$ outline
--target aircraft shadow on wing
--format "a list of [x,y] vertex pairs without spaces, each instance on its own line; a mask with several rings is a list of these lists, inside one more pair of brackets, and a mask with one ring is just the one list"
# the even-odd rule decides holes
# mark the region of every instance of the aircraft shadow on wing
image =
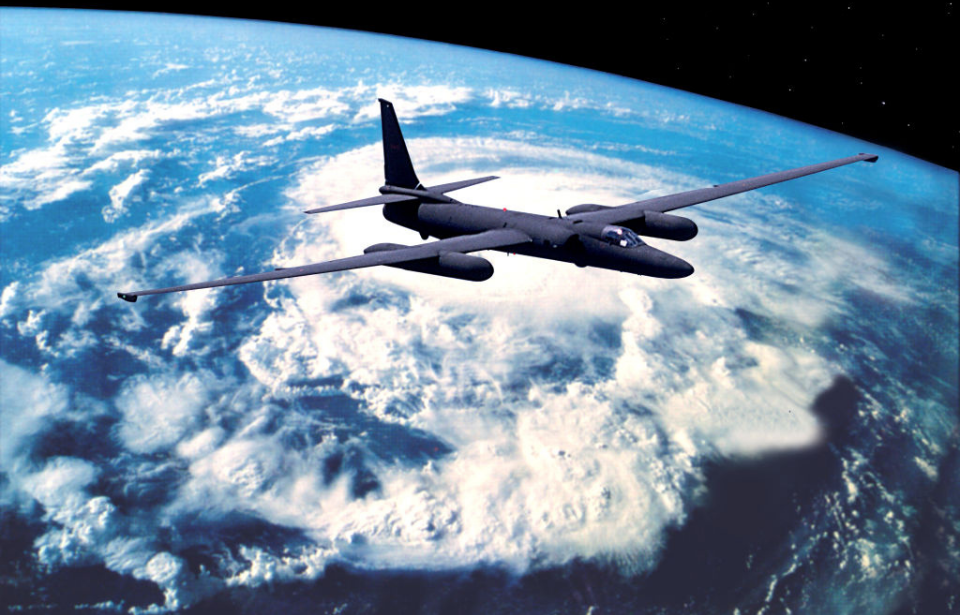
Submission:
[[331,261],[178,286],[118,293],[120,298],[133,303],[140,296],[267,281],[383,265],[457,279],[483,281],[493,276],[493,267],[488,260],[468,253],[495,250],[572,263],[581,267],[595,267],[660,278],[682,278],[693,274],[693,267],[686,261],[645,244],[641,235],[685,242],[699,232],[694,221],[665,212],[733,195],[860,161],[876,162],[877,155],[863,154],[619,206],[579,205],[568,209],[565,216],[548,216],[466,204],[445,194],[497,178],[490,176],[425,187],[421,184],[414,170],[393,105],[380,98],[385,179],[379,195],[306,211],[310,214],[381,205],[385,219],[418,232],[424,240],[436,236],[435,241],[412,246],[389,243],[376,244],[364,249],[364,254]]

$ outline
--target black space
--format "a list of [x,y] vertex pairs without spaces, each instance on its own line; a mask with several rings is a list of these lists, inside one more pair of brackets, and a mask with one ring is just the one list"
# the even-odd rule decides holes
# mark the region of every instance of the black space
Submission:
[[[310,24],[387,33],[490,49],[560,62],[627,76],[752,107],[867,140],[954,169],[960,169],[960,122],[957,118],[956,8],[953,1],[911,3],[907,6],[857,0],[817,3],[748,2],[700,4],[683,2],[662,3],[658,6],[631,4],[550,4],[524,6],[499,3],[440,4],[432,8],[420,3],[251,3],[233,6],[198,3],[160,3],[148,1],[137,5],[137,10],[198,14]],[[88,8],[113,8],[93,3]]]

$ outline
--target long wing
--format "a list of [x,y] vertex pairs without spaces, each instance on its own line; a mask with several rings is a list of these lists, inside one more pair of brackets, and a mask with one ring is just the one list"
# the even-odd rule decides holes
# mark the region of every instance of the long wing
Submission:
[[861,161],[874,162],[878,159],[877,155],[862,153],[858,155],[732,182],[708,188],[699,189],[655,198],[608,209],[585,213],[575,214],[569,217],[600,223],[615,224],[642,217],[644,211],[665,212],[714,200],[831,169]]
[[119,298],[133,302],[140,296],[184,291],[289,278],[383,265],[389,265],[430,258],[449,252],[467,253],[486,249],[498,248],[530,242],[531,238],[523,232],[512,229],[498,229],[475,234],[455,237],[395,250],[381,251],[320,263],[301,266],[248,275],[230,277],[212,281],[125,293],[118,293]]

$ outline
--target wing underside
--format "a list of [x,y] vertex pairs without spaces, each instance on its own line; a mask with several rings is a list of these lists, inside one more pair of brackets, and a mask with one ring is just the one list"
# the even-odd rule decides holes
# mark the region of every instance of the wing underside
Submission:
[[445,253],[463,253],[498,248],[530,242],[531,238],[521,231],[510,229],[498,229],[471,235],[460,236],[394,250],[373,252],[331,261],[288,268],[254,274],[231,277],[211,281],[118,294],[121,299],[133,302],[140,296],[260,282],[384,265],[391,265],[433,258]]

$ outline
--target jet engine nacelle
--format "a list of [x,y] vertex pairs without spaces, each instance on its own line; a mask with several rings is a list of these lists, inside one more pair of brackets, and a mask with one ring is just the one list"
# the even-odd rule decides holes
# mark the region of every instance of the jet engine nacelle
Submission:
[[588,213],[608,209],[612,209],[611,207],[597,204],[582,204],[571,207],[565,211],[567,216],[583,213]]
[[[483,258],[455,252],[445,252],[436,257],[396,264],[386,265],[396,268],[452,278],[473,281],[483,281],[489,279],[493,274],[493,267],[491,263]],[[363,251],[367,253],[394,250],[409,247],[401,244],[387,243],[381,243],[370,246]]]
[[[628,228],[641,235],[680,241],[684,241],[694,238],[698,233],[698,227],[693,221],[683,217],[651,211],[645,211],[641,217],[621,223],[619,225]],[[611,207],[597,204],[581,204],[570,208],[565,212],[568,216],[585,213],[589,213],[611,209]]]
[[680,241],[684,241],[694,238],[698,233],[698,227],[692,220],[682,217],[658,212],[646,211],[642,218],[636,219],[622,225],[641,235]]

